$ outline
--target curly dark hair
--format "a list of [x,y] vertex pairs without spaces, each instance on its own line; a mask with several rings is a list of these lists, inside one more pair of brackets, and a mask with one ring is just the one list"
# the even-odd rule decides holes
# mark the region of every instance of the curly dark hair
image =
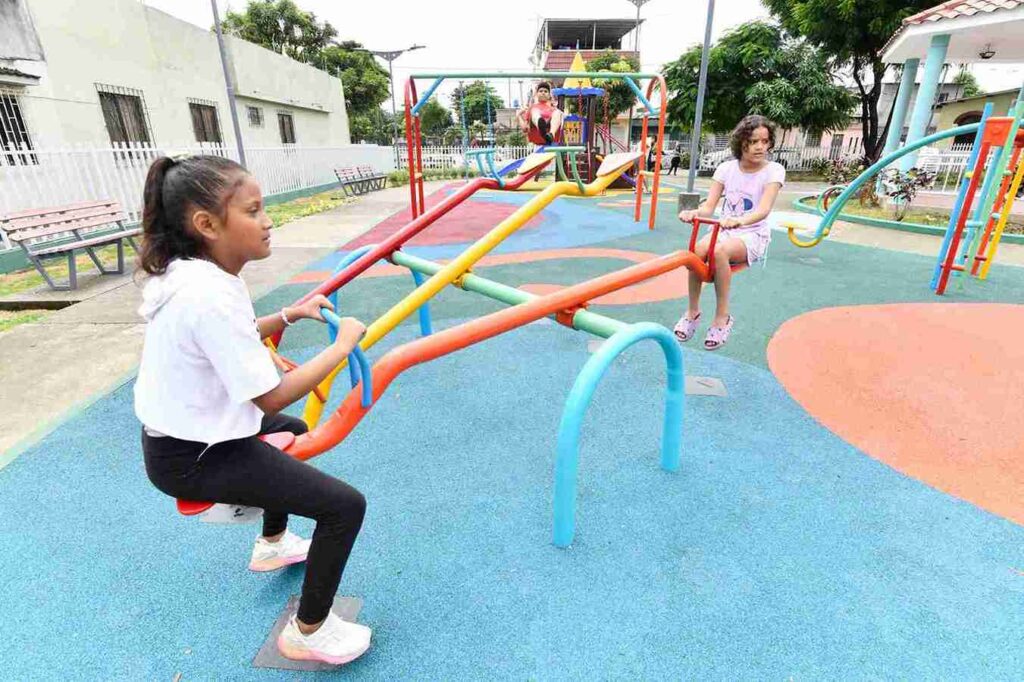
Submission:
[[773,150],[776,142],[775,135],[775,124],[765,117],[760,115],[748,115],[739,122],[732,132],[730,138],[730,148],[735,158],[740,161],[745,148],[749,143],[756,129],[763,127],[767,129],[769,140],[769,151]]

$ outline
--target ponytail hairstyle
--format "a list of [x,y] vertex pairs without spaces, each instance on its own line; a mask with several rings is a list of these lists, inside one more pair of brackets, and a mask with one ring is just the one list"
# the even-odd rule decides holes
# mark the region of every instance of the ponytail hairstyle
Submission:
[[201,236],[192,225],[192,216],[198,210],[206,210],[224,220],[228,201],[246,174],[245,168],[230,159],[209,155],[175,157],[159,157],[150,166],[144,187],[143,240],[139,263],[140,269],[150,275],[162,275],[172,260],[204,257],[205,244]]

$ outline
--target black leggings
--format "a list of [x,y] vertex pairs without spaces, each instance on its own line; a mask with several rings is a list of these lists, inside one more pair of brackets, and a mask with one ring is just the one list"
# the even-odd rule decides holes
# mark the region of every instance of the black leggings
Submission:
[[[358,490],[310,465],[293,458],[255,436],[217,444],[207,449],[205,444],[168,437],[151,437],[143,431],[142,442],[147,475],[155,487],[174,497],[264,508],[263,536],[272,536],[285,531],[289,512],[317,521],[309,552],[298,614],[298,619],[307,624],[318,623],[328,615],[346,563],[364,518],[366,501]],[[306,425],[298,419],[281,414],[264,418],[260,434],[284,431],[300,434],[306,431]]]

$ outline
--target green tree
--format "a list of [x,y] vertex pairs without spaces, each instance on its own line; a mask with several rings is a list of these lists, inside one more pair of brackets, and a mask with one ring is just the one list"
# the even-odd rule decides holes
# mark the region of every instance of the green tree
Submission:
[[497,137],[497,146],[527,146],[529,143],[527,136],[519,129],[514,129],[498,134]]
[[478,141],[483,140],[487,137],[488,131],[488,126],[481,120],[476,120],[468,126],[470,141]]
[[963,67],[952,80],[952,83],[958,86],[958,97],[968,98],[984,94],[984,92],[980,86],[975,76]]
[[[606,79],[596,78],[591,80],[595,87],[603,88],[607,92],[609,105],[608,114],[610,120],[614,120],[617,116],[631,107],[636,99],[634,92],[625,82],[619,79]],[[607,71],[619,73],[639,72],[639,64],[635,58],[622,56],[609,50],[586,63],[587,70],[592,72]],[[603,122],[603,105],[599,105],[598,110]]]
[[886,130],[879,126],[878,103],[882,90],[882,83],[888,67],[881,59],[885,45],[906,17],[939,4],[936,0],[764,0],[763,3],[791,34],[806,38],[810,43],[821,48],[834,66],[849,70],[856,84],[860,97],[860,113],[862,121],[862,138],[865,150],[865,161],[876,161],[883,149]]
[[[363,142],[387,146],[391,145],[393,133],[392,117],[390,113],[378,108],[364,114],[349,117],[350,134],[353,142]],[[399,135],[404,130],[404,126],[399,124]]]
[[423,107],[420,111],[421,129],[423,135],[435,137],[443,136],[446,131],[453,126],[453,121],[451,112],[447,109],[435,98],[431,98]]
[[383,68],[372,55],[364,50],[361,44],[355,41],[345,41],[327,46],[323,49],[319,67],[340,78],[342,82],[347,110],[350,116],[367,114],[387,100],[390,94],[389,72]]
[[[478,121],[494,123],[497,117],[497,110],[504,107],[504,102],[492,87],[483,81],[477,80],[466,86],[458,86],[452,93],[450,102],[455,119],[461,126],[460,101],[464,103],[464,114],[467,127],[470,122]],[[490,119],[488,119],[488,99],[490,103]]]
[[[743,24],[728,32],[709,51],[707,91],[713,94],[704,100],[703,127],[715,133],[729,132],[747,113],[761,113],[785,128],[800,126],[817,131],[826,131],[846,126],[856,99],[837,82],[825,56],[812,46],[788,36],[780,26],[771,22],[755,21]],[[702,46],[696,45],[665,67],[665,76],[671,97],[667,111],[671,124],[687,130],[691,128],[695,111]]]
[[331,43],[338,31],[328,22],[320,23],[312,12],[303,11],[291,0],[251,0],[243,13],[229,11],[222,23],[222,29],[231,34],[302,62],[315,64],[324,48]]

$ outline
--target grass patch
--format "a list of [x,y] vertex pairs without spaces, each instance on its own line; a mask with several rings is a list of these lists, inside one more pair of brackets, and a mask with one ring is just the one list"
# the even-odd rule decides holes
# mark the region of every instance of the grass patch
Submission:
[[276,227],[280,226],[300,218],[327,211],[352,202],[353,199],[346,197],[343,190],[339,188],[318,194],[266,207],[266,211]]
[[[944,228],[948,225],[950,211],[934,208],[919,208],[909,207],[902,222],[919,224]],[[845,205],[842,212],[847,214],[887,220],[894,220],[892,209],[880,207],[862,207],[854,200]],[[1006,225],[1004,233],[1009,234],[1024,234],[1024,223],[1019,216],[1011,216]]]
[[[5,274],[0,275],[0,297],[21,292],[44,285],[45,281],[34,267],[32,267]],[[50,277],[59,282],[68,280],[67,258],[47,260],[43,263]],[[112,267],[116,262],[116,245],[110,245],[94,250],[106,267]],[[95,270],[95,266],[86,253],[76,256],[76,268],[79,273]],[[125,255],[126,265],[131,263],[134,253],[126,243],[125,248]]]
[[7,331],[19,325],[37,321],[46,315],[49,311],[41,310],[26,310],[12,312],[4,311],[0,311],[0,333]]

